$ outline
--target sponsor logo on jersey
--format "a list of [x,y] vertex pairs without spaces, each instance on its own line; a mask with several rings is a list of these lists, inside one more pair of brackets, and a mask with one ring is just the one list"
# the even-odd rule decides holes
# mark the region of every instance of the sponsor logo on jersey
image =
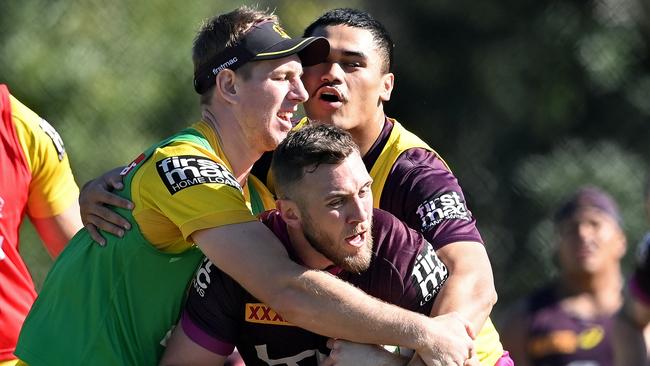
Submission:
[[292,326],[292,324],[285,320],[277,313],[267,305],[262,303],[245,303],[245,321],[247,322],[265,324]]
[[141,162],[145,159],[145,156],[143,152],[120,172],[120,176],[125,176],[131,171]]
[[596,325],[577,333],[573,330],[558,330],[545,334],[534,337],[529,341],[527,347],[532,355],[536,357],[543,357],[555,354],[572,354],[582,350],[590,350],[600,345],[605,336],[605,332],[602,326]]
[[41,118],[39,126],[48,136],[51,140],[57,152],[58,157],[59,161],[62,161],[65,155],[65,149],[64,144],[62,139],[58,133],[53,126],[49,124],[46,120]]
[[421,253],[417,256],[415,264],[412,271],[412,277],[419,287],[419,295],[420,307],[433,300],[448,277],[448,269],[437,256],[431,244],[427,242]]
[[469,221],[471,220],[471,216],[461,195],[457,192],[453,191],[449,191],[437,195],[429,199],[418,206],[416,212],[421,221],[421,231],[424,232],[429,230],[436,226],[445,220],[453,220],[455,219]]
[[242,191],[241,187],[231,172],[227,170],[224,166],[208,158],[201,156],[184,155],[169,157],[157,162],[156,167],[160,177],[170,193],[172,195],[186,188],[201,184],[214,183],[227,185]]
[[212,270],[213,265],[211,261],[205,256],[195,274],[195,276],[192,282],[192,286],[202,299],[205,295],[205,291],[211,282],[210,274]]

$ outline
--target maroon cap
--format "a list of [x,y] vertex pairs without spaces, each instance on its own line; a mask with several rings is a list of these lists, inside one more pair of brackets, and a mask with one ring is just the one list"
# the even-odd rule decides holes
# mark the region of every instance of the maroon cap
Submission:
[[557,210],[554,216],[555,223],[558,223],[572,216],[577,210],[584,208],[595,208],[607,214],[616,220],[621,225],[622,221],[617,204],[609,194],[597,187],[588,186],[581,188],[567,201]]

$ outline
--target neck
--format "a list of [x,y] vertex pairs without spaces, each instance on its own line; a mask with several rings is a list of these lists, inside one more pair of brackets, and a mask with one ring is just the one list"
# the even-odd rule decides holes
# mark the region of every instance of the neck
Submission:
[[[242,187],[246,184],[247,177],[251,170],[254,163],[261,157],[262,153],[257,151],[252,143],[246,139],[246,135],[243,132],[240,125],[235,117],[228,108],[215,108],[208,106],[202,106],[202,119],[207,122],[212,127],[219,139],[222,148],[237,180]],[[222,138],[227,135],[227,138]]]
[[293,249],[298,257],[306,267],[313,269],[318,269],[322,270],[334,264],[319,252],[313,248],[303,233],[301,229],[297,229],[287,225],[288,235]]
[[608,309],[617,307],[620,303],[622,289],[624,281],[620,270],[620,266],[611,266],[613,267],[598,272],[595,274],[579,274],[563,273],[560,278],[561,288],[563,295],[570,297],[586,296],[593,301],[596,307],[602,309]]
[[354,141],[359,147],[361,156],[365,156],[370,149],[379,137],[383,129],[385,118],[386,118],[384,113],[383,108],[378,108],[373,118],[356,128],[354,128],[348,131],[352,136]]

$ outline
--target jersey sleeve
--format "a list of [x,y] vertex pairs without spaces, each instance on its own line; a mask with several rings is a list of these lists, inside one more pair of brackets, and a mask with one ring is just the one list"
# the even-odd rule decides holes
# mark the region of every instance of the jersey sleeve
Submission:
[[445,265],[437,256],[433,248],[420,233],[410,228],[391,214],[375,208],[373,216],[374,259],[368,271],[358,275],[351,275],[350,281],[370,294],[388,302],[392,303],[409,310],[428,315],[431,309],[435,298],[448,277],[448,271]]
[[55,216],[61,213],[71,205],[78,198],[79,189],[74,179],[62,139],[55,129],[46,121],[13,97],[10,97],[12,116],[19,140],[21,144],[32,175],[29,190],[27,207],[30,217],[37,218],[45,218]]
[[484,243],[476,226],[476,221],[468,207],[464,194],[455,176],[435,154],[425,149],[414,148],[406,151],[397,160],[382,192],[380,207],[392,213],[412,228],[422,233],[436,250],[447,244],[460,241],[468,241]]
[[184,331],[189,338],[204,348],[219,355],[227,356],[233,351],[239,332],[239,319],[243,319],[241,312],[243,308],[243,289],[231,278],[221,271],[210,262],[208,258],[204,258],[192,281],[181,322]]
[[[256,220],[244,196],[242,188],[225,163],[219,156],[196,144],[183,141],[171,144],[156,150],[153,155],[136,173],[132,185],[138,191],[134,193],[134,201],[137,211],[133,213],[139,223],[143,223],[146,227],[141,228],[146,237],[151,230],[165,230],[155,228],[156,220],[164,219],[170,221],[173,229],[179,230],[183,238],[188,241],[191,234],[198,230],[251,221]],[[157,214],[158,219],[152,219],[149,210]]]

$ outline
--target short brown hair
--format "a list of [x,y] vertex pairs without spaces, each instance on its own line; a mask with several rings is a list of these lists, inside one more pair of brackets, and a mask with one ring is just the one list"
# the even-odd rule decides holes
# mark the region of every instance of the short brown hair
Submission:
[[311,124],[289,133],[287,137],[281,142],[274,152],[271,165],[271,170],[278,198],[285,199],[289,198],[287,194],[303,177],[307,173],[313,172],[322,164],[339,164],[355,152],[359,153],[358,147],[348,132],[332,125],[323,124],[312,121]]
[[[246,32],[253,24],[267,20],[278,21],[277,16],[267,10],[263,11],[249,6],[241,6],[231,12],[215,16],[205,21],[195,38],[193,44],[192,55],[195,73],[202,68],[216,55],[221,52],[226,48],[238,43],[243,37]],[[214,88],[212,87],[201,95],[201,104],[207,104],[212,95]],[[244,67],[239,71],[245,73],[246,68]]]

